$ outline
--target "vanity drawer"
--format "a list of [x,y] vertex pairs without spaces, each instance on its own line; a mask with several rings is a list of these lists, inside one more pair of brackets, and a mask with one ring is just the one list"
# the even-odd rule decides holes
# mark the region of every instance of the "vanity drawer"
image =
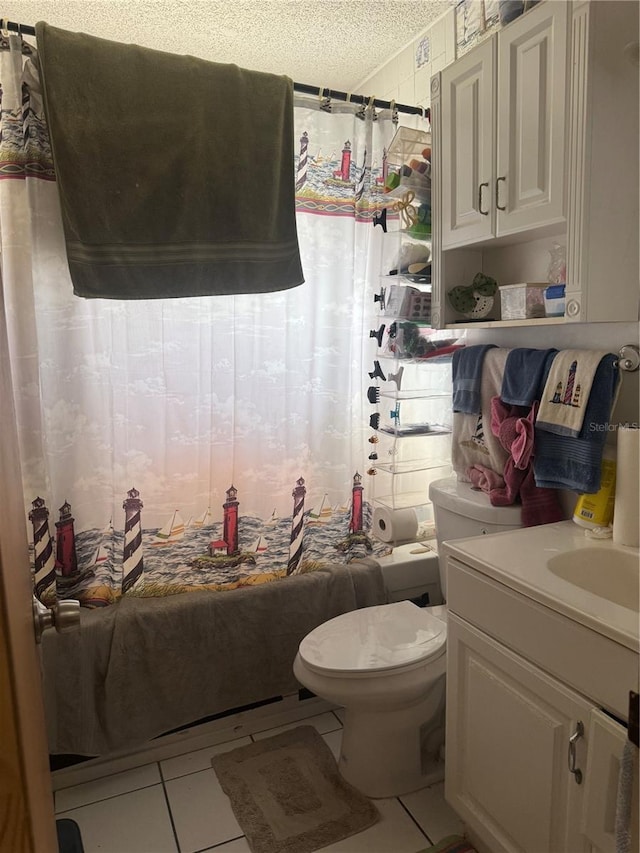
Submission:
[[485,576],[449,555],[447,559],[447,603],[450,610],[572,687],[621,719],[627,719],[629,689],[638,690],[638,655],[631,650]]

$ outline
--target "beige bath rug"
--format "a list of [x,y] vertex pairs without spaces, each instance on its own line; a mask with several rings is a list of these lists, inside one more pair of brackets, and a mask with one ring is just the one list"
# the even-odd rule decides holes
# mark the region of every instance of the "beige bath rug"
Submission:
[[310,726],[301,726],[269,738],[213,757],[212,764],[224,791],[230,799],[233,811],[253,853],[310,853],[368,828],[380,819],[379,812],[370,800],[342,779],[331,751],[316,729]]

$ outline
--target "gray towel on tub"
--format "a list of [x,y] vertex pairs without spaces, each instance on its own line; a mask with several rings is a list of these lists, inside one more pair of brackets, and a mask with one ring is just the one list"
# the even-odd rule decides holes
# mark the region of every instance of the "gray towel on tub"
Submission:
[[59,189],[68,261],[75,294],[85,297],[137,299],[278,291],[304,283],[296,232],[293,121],[293,83],[288,77],[268,74],[69,32],[39,21],[36,31],[46,113]]
[[125,597],[107,608],[81,611],[81,631],[60,635],[48,631],[43,638],[43,670],[50,753],[101,755],[143,743],[166,732],[225,711],[297,691],[300,687],[291,670],[301,639],[315,627],[333,617],[358,608],[387,602],[380,564],[372,560],[346,565],[336,564],[320,570],[248,588],[217,592],[206,590],[159,598]]

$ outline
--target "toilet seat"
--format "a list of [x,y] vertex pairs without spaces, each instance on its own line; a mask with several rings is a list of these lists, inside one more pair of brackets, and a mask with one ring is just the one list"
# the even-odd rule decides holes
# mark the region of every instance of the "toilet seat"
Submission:
[[443,620],[408,601],[365,608],[342,614],[320,625],[303,639],[299,647],[300,658],[309,669],[319,674],[335,677],[374,677],[415,668],[439,657],[445,653],[447,626]]

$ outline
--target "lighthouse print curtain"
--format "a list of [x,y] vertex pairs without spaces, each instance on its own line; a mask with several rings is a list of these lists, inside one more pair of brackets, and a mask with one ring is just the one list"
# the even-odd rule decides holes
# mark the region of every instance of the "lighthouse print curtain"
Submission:
[[365,398],[373,344],[370,338],[373,289],[378,286],[379,236],[371,221],[381,202],[380,190],[385,150],[396,129],[389,115],[337,104],[328,112],[315,102],[295,108],[297,224],[306,284],[293,290],[255,295],[137,301],[84,300],[73,295],[66,263],[57,189],[43,112],[34,50],[12,35],[1,44],[0,234],[2,243],[2,295],[7,319],[27,515],[36,591],[43,600],[74,596],[87,606],[103,606],[125,595],[161,595],[204,588],[223,590],[281,578],[331,563],[383,552],[368,534],[370,511],[366,471],[370,405]]

